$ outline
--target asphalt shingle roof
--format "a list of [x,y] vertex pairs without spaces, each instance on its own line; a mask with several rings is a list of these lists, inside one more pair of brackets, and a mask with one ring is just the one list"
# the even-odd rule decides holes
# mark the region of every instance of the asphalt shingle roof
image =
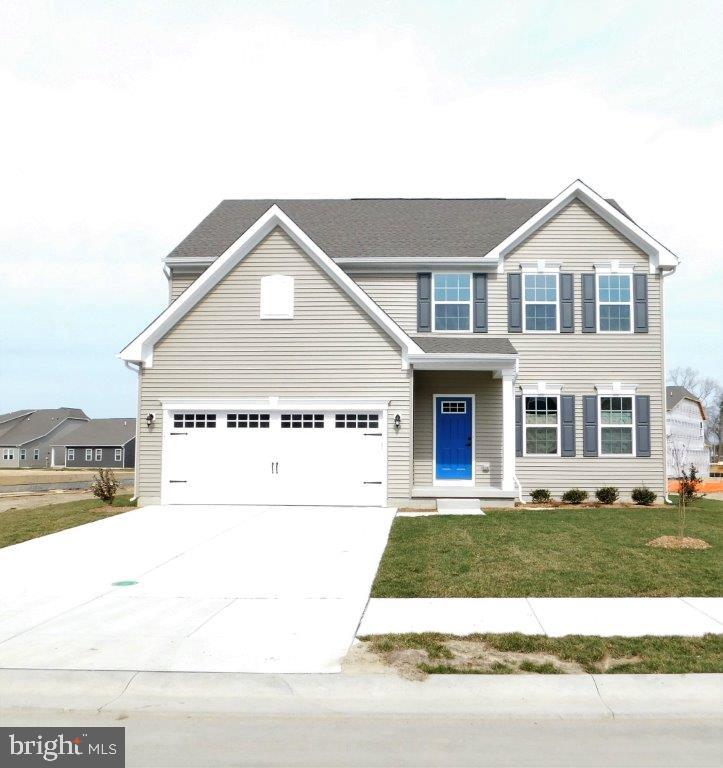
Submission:
[[666,386],[666,404],[667,410],[671,409],[683,399],[688,398],[700,404],[700,399],[684,387],[680,386]]
[[0,444],[7,446],[19,446],[48,434],[68,418],[87,420],[87,416],[81,409],[73,408],[59,408],[57,409],[41,409],[33,411],[19,420],[8,430],[0,436]]
[[107,447],[122,446],[135,437],[135,430],[136,420],[132,418],[108,418],[104,419],[92,419],[64,437],[62,442],[63,446],[97,447]]
[[458,353],[465,354],[517,354],[516,350],[508,338],[488,338],[481,335],[477,335],[467,338],[443,336],[423,336],[412,336],[413,340],[420,346],[425,353],[454,354]]

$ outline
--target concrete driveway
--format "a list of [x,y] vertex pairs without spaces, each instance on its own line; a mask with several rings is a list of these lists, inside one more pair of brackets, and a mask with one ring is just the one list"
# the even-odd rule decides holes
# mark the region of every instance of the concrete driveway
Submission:
[[[0,550],[0,668],[171,671],[336,672],[357,630],[394,516],[394,509],[309,507],[154,507],[147,507]],[[114,583],[137,582],[123,587]]]

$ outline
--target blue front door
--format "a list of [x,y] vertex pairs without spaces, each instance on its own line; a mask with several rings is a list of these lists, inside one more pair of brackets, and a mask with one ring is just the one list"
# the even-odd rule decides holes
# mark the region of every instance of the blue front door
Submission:
[[437,397],[436,402],[436,452],[435,478],[441,480],[472,480],[472,397]]

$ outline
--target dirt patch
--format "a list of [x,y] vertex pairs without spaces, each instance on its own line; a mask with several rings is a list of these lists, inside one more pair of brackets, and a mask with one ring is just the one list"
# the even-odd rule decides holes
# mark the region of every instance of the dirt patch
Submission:
[[680,550],[687,549],[701,550],[710,548],[712,546],[701,539],[686,537],[679,537],[667,535],[668,536],[662,536],[647,542],[646,546],[659,548]]
[[[381,667],[386,671],[392,670],[404,678],[414,680],[423,680],[430,674],[521,674],[530,673],[553,674],[581,674],[587,671],[582,665],[545,652],[518,652],[498,650],[486,642],[458,638],[444,641],[432,654],[422,648],[398,648],[388,651],[376,652],[369,641],[360,641],[354,645],[348,657],[350,669],[376,671]],[[617,658],[606,656],[595,664],[596,671],[606,672],[615,667],[640,661],[637,657]]]

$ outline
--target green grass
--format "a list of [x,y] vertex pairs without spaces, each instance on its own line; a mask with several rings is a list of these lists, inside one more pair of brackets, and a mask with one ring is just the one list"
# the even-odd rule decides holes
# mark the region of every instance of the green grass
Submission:
[[118,514],[131,507],[130,495],[119,495],[114,501],[113,506],[109,506],[98,499],[91,499],[30,508],[13,509],[0,513],[0,548],[11,545]]
[[701,499],[688,508],[686,535],[703,539],[713,546],[706,550],[669,550],[647,547],[645,543],[662,535],[676,535],[676,507],[663,507],[619,509],[603,508],[559,508],[539,510],[490,510],[486,516],[434,516],[396,519],[372,589],[372,597],[382,597],[669,596],[720,596],[723,592],[723,563],[720,550],[723,543],[723,501]]
[[[428,660],[417,665],[420,670],[429,674],[494,674],[520,672],[551,674],[562,674],[561,662],[578,664],[585,672],[613,674],[619,673],[660,674],[702,673],[723,672],[723,636],[710,634],[702,637],[620,637],[572,636],[553,638],[540,635],[504,634],[476,634],[463,637],[432,633],[417,634],[381,635],[360,638],[369,643],[371,650],[383,657],[396,651],[407,649],[417,649],[426,652]],[[454,655],[447,646],[447,642],[462,640],[479,644],[480,658],[486,650],[519,655],[506,661],[467,663],[461,668],[454,665]],[[523,654],[543,654],[555,660],[537,661],[524,658]]]

